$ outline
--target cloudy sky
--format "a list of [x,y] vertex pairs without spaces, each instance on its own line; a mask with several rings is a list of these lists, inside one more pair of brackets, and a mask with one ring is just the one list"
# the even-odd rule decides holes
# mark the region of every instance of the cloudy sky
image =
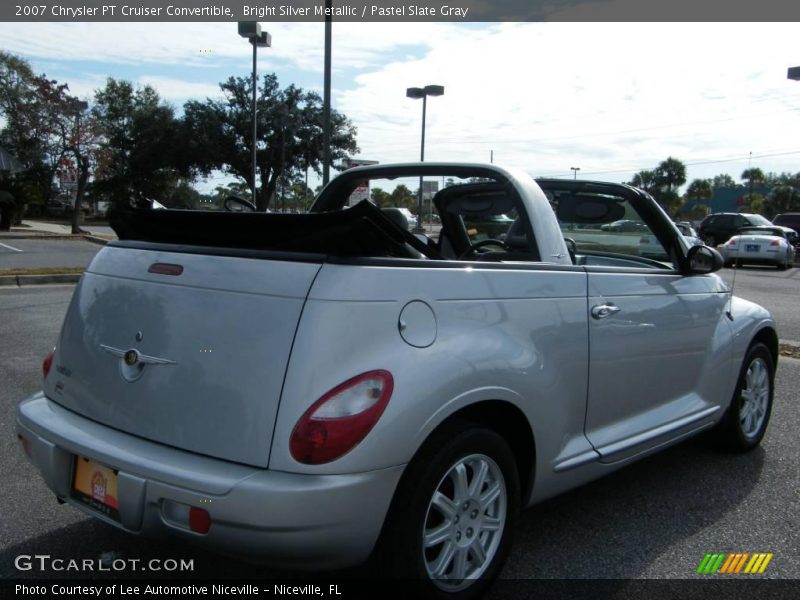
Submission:
[[[406,87],[443,84],[445,96],[429,99],[425,159],[488,162],[493,151],[496,163],[521,167],[534,176],[573,176],[570,167],[580,167],[580,177],[612,181],[628,181],[636,171],[652,168],[670,155],[687,163],[689,180],[729,172],[736,180],[749,164],[767,172],[800,171],[800,83],[786,79],[786,67],[800,65],[797,23],[623,23],[472,23],[334,23],[333,33],[333,107],[347,114],[357,126],[360,157],[388,162],[418,159],[422,103],[405,98]],[[154,86],[165,99],[179,108],[188,99],[218,95],[218,83],[231,75],[248,76],[251,68],[251,47],[237,35],[234,23],[0,23],[0,47],[29,59],[36,71],[69,84],[73,93],[87,98],[111,76]],[[282,85],[293,84],[322,91],[324,26],[320,23],[265,23],[274,45],[259,52],[259,72],[275,71]]]

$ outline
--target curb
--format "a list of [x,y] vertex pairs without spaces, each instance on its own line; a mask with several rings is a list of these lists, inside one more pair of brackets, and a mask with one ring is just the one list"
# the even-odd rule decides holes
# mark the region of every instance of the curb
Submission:
[[4,239],[11,240],[29,239],[42,240],[78,240],[82,239],[91,242],[101,244],[105,244],[112,239],[110,238],[104,238],[94,234],[68,234],[44,233],[33,233],[20,235],[8,236],[0,235],[0,240]]
[[92,234],[83,234],[82,236],[84,240],[95,244],[101,245],[105,245],[112,240],[108,239]]
[[82,274],[80,273],[74,273],[70,274],[27,275],[20,275],[0,276],[0,287],[7,287],[12,286],[19,287],[31,285],[54,284],[74,284],[78,282]]

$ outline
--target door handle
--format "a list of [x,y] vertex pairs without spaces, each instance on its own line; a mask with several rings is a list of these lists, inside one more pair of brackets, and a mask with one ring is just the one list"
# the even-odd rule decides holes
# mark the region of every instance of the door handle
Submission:
[[597,305],[593,306],[591,310],[591,314],[593,318],[598,319],[605,318],[613,314],[620,312],[620,308],[612,303],[606,303],[608,304]]

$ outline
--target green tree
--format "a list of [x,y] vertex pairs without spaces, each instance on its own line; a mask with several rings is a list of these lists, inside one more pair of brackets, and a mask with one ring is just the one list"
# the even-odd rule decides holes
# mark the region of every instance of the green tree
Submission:
[[714,176],[712,180],[712,186],[714,189],[723,188],[735,188],[739,186],[736,182],[729,174],[725,173]]
[[788,185],[778,185],[771,190],[764,202],[764,207],[768,215],[772,217],[780,213],[789,212],[796,212],[800,211],[800,191],[795,187]]
[[104,88],[97,91],[91,114],[102,134],[97,152],[96,191],[116,204],[126,203],[133,199],[155,199],[162,201],[170,197],[182,179],[190,175],[180,123],[175,117],[173,108],[162,101],[155,90],[149,86],[136,88],[129,82],[109,78]]
[[765,175],[760,168],[749,168],[741,173],[741,179],[746,182],[750,194],[753,194],[754,188],[764,184],[766,179]]
[[634,175],[629,184],[648,192],[652,192],[656,186],[656,179],[655,172],[651,170],[642,170]]
[[72,233],[81,233],[79,221],[85,195],[89,182],[91,171],[95,163],[95,154],[99,150],[102,137],[96,120],[88,110],[88,103],[64,93],[59,99],[61,109],[58,123],[60,131],[62,151],[61,169],[69,171],[76,183],[76,189],[72,215]]
[[382,189],[378,187],[372,187],[370,191],[370,198],[373,203],[377,206],[381,208],[388,207],[392,206],[392,196],[388,193]]
[[417,198],[406,185],[400,184],[390,193],[391,206],[407,208],[416,214],[417,210]]
[[704,203],[706,210],[706,214],[711,209],[708,203],[713,196],[713,185],[712,180],[706,179],[694,179],[689,185],[685,194],[687,200],[694,200],[698,203]]
[[60,101],[66,94],[67,86],[50,79],[43,75],[35,75],[27,61],[0,50],[0,121],[4,122],[0,135],[0,143],[16,157],[25,169],[16,175],[10,185],[13,189],[14,206],[5,212],[18,212],[22,205],[31,202],[45,203],[51,196],[53,179],[63,154],[63,141],[60,135],[59,121],[63,107]]
[[661,162],[655,170],[655,183],[657,187],[668,192],[675,192],[682,185],[686,182],[686,166],[679,160],[669,156],[666,160]]
[[[323,156],[322,100],[318,94],[304,91],[292,84],[281,90],[276,74],[266,74],[262,79],[257,102],[258,145],[257,150],[257,176],[260,182],[256,200],[257,209],[265,211],[274,198],[278,182],[282,175],[294,180],[309,167],[320,173]],[[221,100],[191,101],[184,106],[184,120],[190,142],[191,166],[206,175],[218,169],[241,178],[252,187],[252,125],[251,98],[252,84],[250,78],[232,77],[219,85],[225,97]],[[344,115],[336,111],[331,111],[331,161],[341,160],[358,152],[355,127]]]

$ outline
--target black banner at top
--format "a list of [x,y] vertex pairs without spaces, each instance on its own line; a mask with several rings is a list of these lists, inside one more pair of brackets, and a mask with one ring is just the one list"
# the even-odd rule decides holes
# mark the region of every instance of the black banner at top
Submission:
[[97,0],[4,0],[0,5],[0,20],[26,22],[60,21],[65,22],[245,21],[283,22],[322,21],[328,17],[338,21],[361,22],[419,22],[426,21],[459,22],[539,21],[628,22],[677,21],[689,22],[800,21],[800,3],[784,0],[764,0],[742,3],[725,0],[251,0]]

